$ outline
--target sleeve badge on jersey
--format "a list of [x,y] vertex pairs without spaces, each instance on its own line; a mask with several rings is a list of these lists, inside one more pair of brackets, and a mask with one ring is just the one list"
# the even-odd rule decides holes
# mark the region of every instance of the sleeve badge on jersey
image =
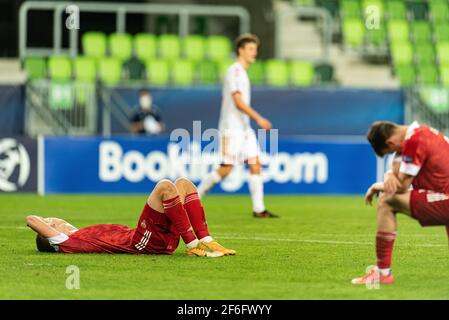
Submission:
[[402,156],[402,160],[407,163],[409,163],[413,162],[413,159],[415,159],[411,156]]

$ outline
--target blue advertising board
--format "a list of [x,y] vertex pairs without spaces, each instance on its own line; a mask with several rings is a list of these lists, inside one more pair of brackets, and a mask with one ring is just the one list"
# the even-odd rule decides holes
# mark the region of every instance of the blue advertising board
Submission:
[[[170,141],[168,137],[149,138],[131,137],[113,137],[109,139],[97,137],[44,137],[43,181],[41,193],[149,193],[159,180],[166,178],[173,180],[179,177],[184,176],[198,183],[204,175],[218,165],[220,160],[218,154],[204,152],[204,145],[189,141],[188,150],[178,142]],[[263,175],[265,183],[265,192],[275,194],[363,194],[368,186],[377,179],[377,161],[369,145],[362,139],[340,140],[292,137],[279,137],[278,152],[272,154],[268,153],[261,156],[264,167]],[[217,193],[230,192],[241,193],[248,193],[246,181],[249,173],[245,166],[237,166],[231,174],[210,192]]]

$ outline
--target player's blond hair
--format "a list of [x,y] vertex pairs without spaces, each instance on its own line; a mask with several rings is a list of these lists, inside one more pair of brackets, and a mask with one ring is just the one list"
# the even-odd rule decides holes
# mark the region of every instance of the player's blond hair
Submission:
[[235,50],[237,57],[239,54],[239,49],[244,47],[246,44],[250,43],[254,43],[258,46],[260,45],[260,41],[258,37],[255,35],[250,33],[246,33],[241,35],[235,40]]

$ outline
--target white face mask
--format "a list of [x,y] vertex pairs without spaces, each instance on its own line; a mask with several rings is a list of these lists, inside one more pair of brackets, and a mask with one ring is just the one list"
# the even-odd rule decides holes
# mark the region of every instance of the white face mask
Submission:
[[144,95],[140,97],[140,104],[141,108],[148,110],[151,109],[152,101],[151,96],[147,95]]

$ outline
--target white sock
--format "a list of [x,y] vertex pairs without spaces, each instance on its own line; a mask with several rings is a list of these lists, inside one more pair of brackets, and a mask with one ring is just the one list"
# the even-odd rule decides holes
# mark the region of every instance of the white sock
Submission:
[[248,181],[249,190],[250,190],[253,207],[253,211],[257,213],[263,212],[265,210],[264,199],[263,180],[261,175],[259,174],[251,174]]
[[213,239],[211,236],[207,236],[199,240],[202,242],[208,243],[214,240]]
[[386,276],[390,274],[391,271],[390,268],[387,268],[381,269],[379,267],[379,271],[382,276]]
[[204,195],[216,184],[222,180],[222,177],[216,172],[218,171],[212,171],[212,172],[208,174],[203,178],[198,187],[198,194],[200,198]]
[[199,241],[200,240],[196,239],[192,241],[187,244],[186,245],[187,248],[190,249],[194,248],[198,245]]

